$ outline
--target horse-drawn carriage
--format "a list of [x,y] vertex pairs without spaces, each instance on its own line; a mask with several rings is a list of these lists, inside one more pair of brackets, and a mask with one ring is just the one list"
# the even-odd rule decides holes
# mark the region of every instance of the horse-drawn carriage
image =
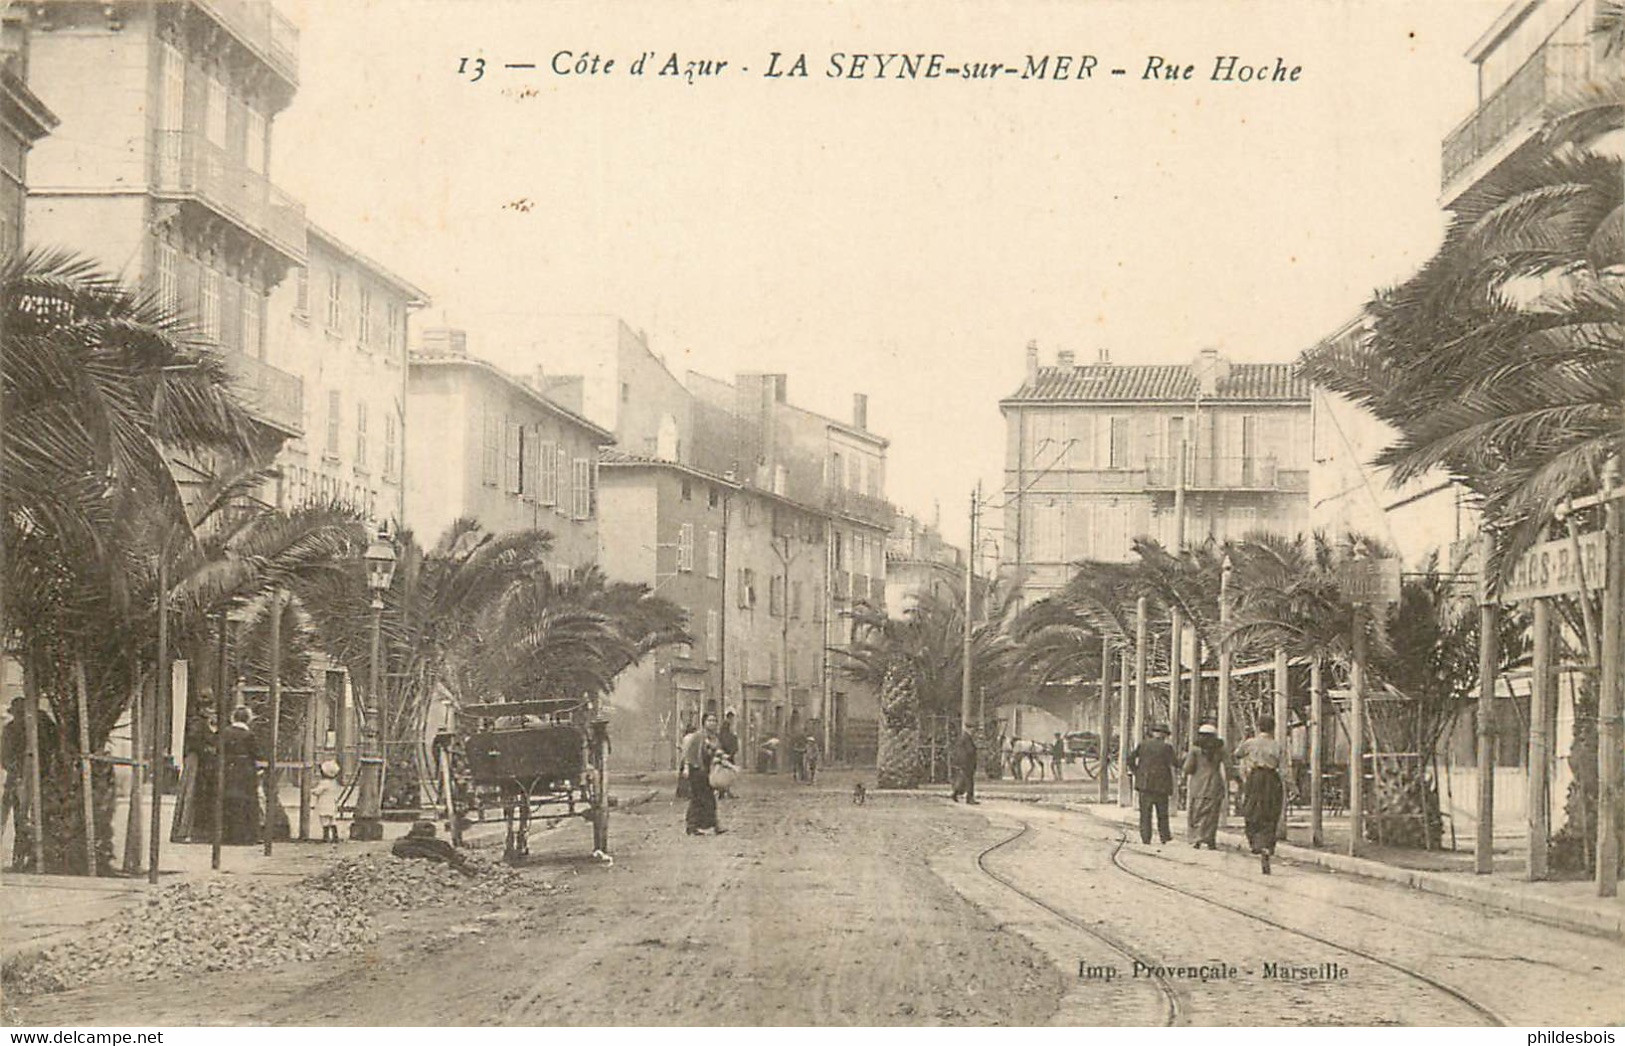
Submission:
[[570,698],[464,706],[458,713],[458,729],[437,746],[443,790],[450,799],[454,838],[467,815],[483,821],[486,810],[501,808],[506,826],[505,857],[512,859],[528,854],[528,836],[532,820],[557,821],[581,816],[593,825],[593,850],[604,854],[608,849],[608,800],[607,785],[608,725],[591,702]]

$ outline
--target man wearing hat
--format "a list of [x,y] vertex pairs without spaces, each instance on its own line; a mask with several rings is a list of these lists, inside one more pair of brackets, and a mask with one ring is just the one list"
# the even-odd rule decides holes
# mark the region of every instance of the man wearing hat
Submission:
[[1173,791],[1176,752],[1166,739],[1171,731],[1166,725],[1158,723],[1149,728],[1149,736],[1129,753],[1127,766],[1139,795],[1140,832],[1143,843],[1150,844],[1152,836],[1152,812],[1156,814],[1158,833],[1162,844],[1171,841],[1169,821],[1169,799]]

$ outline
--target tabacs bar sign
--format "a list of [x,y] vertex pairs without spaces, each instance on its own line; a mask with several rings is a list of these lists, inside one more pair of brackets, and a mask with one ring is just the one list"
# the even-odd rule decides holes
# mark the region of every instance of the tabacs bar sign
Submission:
[[1599,531],[1579,536],[1577,557],[1574,539],[1565,538],[1549,541],[1533,547],[1520,558],[1501,596],[1504,602],[1518,602],[1539,598],[1578,593],[1583,582],[1586,588],[1594,590],[1604,588],[1606,575],[1606,533]]

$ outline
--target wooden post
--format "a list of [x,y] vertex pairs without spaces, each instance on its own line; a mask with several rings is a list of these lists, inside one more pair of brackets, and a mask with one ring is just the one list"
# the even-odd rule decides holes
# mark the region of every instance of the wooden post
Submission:
[[1492,598],[1489,577],[1492,540],[1487,534],[1481,546],[1480,571],[1480,594],[1479,695],[1477,709],[1477,825],[1475,841],[1475,874],[1486,875],[1493,872],[1494,784],[1495,755],[1494,748],[1494,697],[1497,679],[1499,608]]
[[1118,742],[1116,756],[1118,784],[1118,802],[1121,807],[1131,806],[1131,794],[1126,766],[1130,743],[1131,705],[1132,699],[1130,687],[1131,660],[1129,650],[1125,647],[1120,651],[1119,674],[1118,728]]
[[[1136,603],[1135,675],[1134,686],[1134,709],[1132,737],[1127,743],[1132,747],[1145,735],[1148,696],[1147,677],[1149,666],[1149,639],[1148,598],[1140,595]],[[1130,794],[1131,788],[1125,787],[1125,794]]]
[[[1291,764],[1290,732],[1288,726],[1289,665],[1286,651],[1278,647],[1274,652],[1274,683],[1273,716],[1276,721],[1276,735],[1284,755],[1282,770],[1283,781],[1290,780]],[[1276,836],[1284,842],[1287,837],[1287,804],[1283,801]]]
[[1102,660],[1100,684],[1098,722],[1099,723],[1097,801],[1103,804],[1107,802],[1110,793],[1108,775],[1112,693],[1112,654],[1110,640],[1104,635],[1101,640],[1101,654]]
[[1185,724],[1185,746],[1187,751],[1194,746],[1198,728],[1202,718],[1203,704],[1201,676],[1204,657],[1203,643],[1193,627],[1193,660],[1190,687],[1189,714]]
[[157,575],[158,601],[158,653],[155,698],[151,715],[152,730],[150,768],[151,803],[149,827],[148,882],[156,885],[160,871],[163,786],[168,767],[169,718],[173,714],[172,687],[172,672],[169,655],[168,584],[167,540],[160,545]]
[[1218,658],[1217,727],[1220,738],[1228,743],[1233,741],[1230,726],[1233,663],[1232,646],[1228,635],[1231,622],[1229,591],[1233,569],[1230,557],[1226,553],[1221,568],[1220,603],[1220,623],[1221,635]]
[[1169,692],[1168,714],[1171,737],[1178,737],[1177,726],[1177,719],[1180,706],[1182,648],[1183,644],[1183,623],[1181,611],[1176,606],[1170,609],[1170,644],[1168,680]]
[[303,841],[310,839],[310,833],[315,769],[317,687],[312,686],[307,690],[301,748],[300,798],[299,817],[299,838]]
[[230,712],[227,695],[228,681],[227,656],[228,647],[227,612],[223,609],[217,614],[218,652],[216,700],[217,716],[217,733],[215,767],[215,788],[213,798],[213,822],[211,840],[211,868],[217,871],[221,869],[221,854],[223,838],[225,765],[225,744]]
[[1363,765],[1365,742],[1364,738],[1366,641],[1363,606],[1355,605],[1352,638],[1353,653],[1350,676],[1351,702],[1349,729],[1350,747],[1347,806],[1349,811],[1350,827],[1348,850],[1350,856],[1359,856],[1364,847],[1363,830]]
[[1324,716],[1322,660],[1317,656],[1311,662],[1310,789],[1311,844],[1316,847],[1323,845],[1323,803],[1322,780],[1324,754],[1322,749]]
[[96,848],[88,699],[88,688],[82,661],[76,660],[74,664],[74,681],[76,690],[82,808],[84,823],[84,844],[87,861],[87,875],[93,877],[97,876]]
[[1542,880],[1548,877],[1549,815],[1548,803],[1549,765],[1551,739],[1547,733],[1549,712],[1554,703],[1553,642],[1550,599],[1534,599],[1533,630],[1533,658],[1528,750],[1527,803],[1528,856],[1526,874],[1529,880]]
[[1625,626],[1621,626],[1625,599],[1625,510],[1618,487],[1619,463],[1617,458],[1610,463],[1604,483],[1604,493],[1612,495],[1606,507],[1607,556],[1608,570],[1603,602],[1601,682],[1598,705],[1598,793],[1595,879],[1598,897],[1617,896],[1620,841],[1616,820],[1620,803],[1622,690],[1625,686],[1622,676],[1625,666]]
[[122,869],[126,875],[139,874],[141,870],[142,826],[141,771],[146,762],[143,756],[143,716],[153,703],[142,699],[146,683],[141,679],[133,689],[130,716],[131,779]]
[[42,786],[42,765],[39,738],[39,720],[37,672],[33,659],[25,653],[24,668],[24,723],[27,764],[30,846],[34,874],[44,874]]
[[269,670],[270,731],[268,764],[265,776],[264,793],[263,853],[269,857],[273,852],[273,808],[280,803],[278,764],[281,697],[281,625],[283,593],[279,587],[271,593],[271,618],[269,624]]

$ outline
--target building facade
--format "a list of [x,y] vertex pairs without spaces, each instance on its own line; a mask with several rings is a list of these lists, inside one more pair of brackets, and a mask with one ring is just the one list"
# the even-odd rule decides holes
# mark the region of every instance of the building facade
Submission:
[[1021,578],[1024,601],[1045,597],[1064,585],[1078,560],[1130,561],[1135,538],[1150,537],[1169,547],[1236,538],[1255,529],[1296,535],[1309,529],[1310,389],[1291,363],[1231,363],[1211,349],[1187,365],[1114,365],[1104,356],[1094,364],[1077,365],[1071,352],[1058,352],[1054,366],[1039,366],[1037,345],[1028,345],[1025,382],[1000,404],[1007,428],[1004,490],[1004,569]]
[[403,518],[425,545],[432,545],[456,519],[467,517],[498,533],[537,528],[553,534],[552,568],[564,572],[597,562],[599,551],[598,451],[614,443],[613,434],[542,394],[535,386],[469,354],[461,332],[425,331],[424,344],[433,350],[410,355],[407,380],[406,460],[411,470]]
[[28,217],[31,238],[86,254],[190,314],[206,336],[221,347],[240,394],[262,423],[285,438],[299,435],[303,422],[303,382],[279,362],[279,349],[267,336],[268,296],[306,256],[306,224],[302,206],[277,189],[271,180],[273,125],[296,91],[298,31],[268,3],[150,2],[99,3],[46,0],[32,5],[29,79],[51,102],[71,134],[42,142],[31,159]]
[[29,30],[25,15],[7,10],[0,25],[0,260],[19,253],[26,242],[25,232],[28,156],[34,145],[57,125],[59,119],[28,86],[28,60]]
[[373,521],[399,526],[404,519],[403,482],[405,471],[409,316],[429,301],[422,291],[313,224],[307,231],[308,257],[272,294],[268,332],[284,368],[302,377],[303,409],[300,434],[286,444],[276,460],[280,471],[277,503],[284,508],[309,504],[342,504]]
[[948,601],[963,600],[965,577],[965,555],[963,551],[945,541],[937,524],[925,522],[914,516],[898,512],[885,544],[885,606],[893,616],[899,616],[908,610],[922,594],[929,593],[931,598]]
[[1598,0],[1515,0],[1466,52],[1476,75],[1477,103],[1474,109],[1441,143],[1441,202],[1448,208],[1500,165],[1524,152],[1554,107],[1590,85],[1619,81],[1625,74],[1625,54],[1607,55],[1604,35],[1590,33],[1599,7]]

